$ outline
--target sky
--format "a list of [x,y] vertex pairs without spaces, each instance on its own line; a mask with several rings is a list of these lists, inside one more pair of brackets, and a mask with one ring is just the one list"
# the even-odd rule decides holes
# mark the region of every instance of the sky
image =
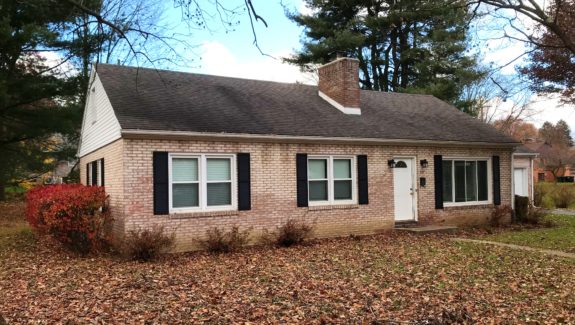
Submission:
[[[300,40],[303,36],[303,29],[288,19],[285,14],[285,10],[310,13],[301,0],[253,0],[256,12],[268,22],[267,28],[260,22],[256,22],[256,30],[259,47],[266,55],[262,55],[253,43],[254,38],[246,13],[238,17],[239,25],[233,27],[234,31],[227,31],[216,18],[209,26],[210,30],[194,30],[191,42],[197,46],[189,54],[189,64],[185,67],[177,69],[198,73],[284,82],[299,82],[315,84],[316,77],[300,72],[299,68],[282,62],[281,58],[289,56],[301,47]],[[476,36],[480,41],[480,45],[482,62],[501,66],[513,60],[526,49],[525,45],[519,42],[506,40],[494,40],[504,32],[497,21],[489,20],[478,23]],[[560,118],[568,122],[575,138],[575,106],[562,106],[557,98],[548,98],[533,94],[531,107],[538,113],[528,119],[538,127],[546,121],[556,123]],[[522,58],[502,69],[502,73],[512,76],[516,75],[515,67],[525,62]],[[178,20],[182,12],[176,8],[168,7],[165,14],[168,19]],[[514,104],[509,100],[502,103],[499,109],[502,113]],[[240,6],[244,3],[243,0],[229,0],[227,4]],[[524,25],[528,28],[534,27],[529,20],[523,20]]]

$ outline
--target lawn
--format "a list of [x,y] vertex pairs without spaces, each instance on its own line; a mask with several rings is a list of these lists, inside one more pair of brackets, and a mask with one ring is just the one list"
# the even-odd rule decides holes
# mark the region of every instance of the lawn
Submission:
[[305,246],[281,249],[260,247],[249,248],[238,253],[226,255],[195,253],[173,255],[154,263],[127,262],[113,256],[99,256],[80,258],[37,244],[26,230],[6,226],[0,237],[5,240],[0,252],[0,313],[9,324],[34,322],[111,323],[147,322],[152,323],[206,322],[211,323],[246,322],[261,323],[379,323],[444,324],[453,321],[472,323],[504,322],[521,323],[530,321],[575,323],[575,261],[489,246],[454,242],[442,235],[416,236],[392,233],[373,236],[315,241]]
[[575,216],[563,215],[550,215],[545,218],[552,221],[557,226],[550,228],[545,228],[516,231],[507,231],[487,236],[482,239],[526,246],[564,251],[564,252],[575,253]]

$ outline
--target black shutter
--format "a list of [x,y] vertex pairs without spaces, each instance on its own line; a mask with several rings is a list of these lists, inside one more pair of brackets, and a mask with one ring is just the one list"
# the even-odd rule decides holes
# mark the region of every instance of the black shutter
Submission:
[[103,157],[100,161],[100,166],[101,166],[100,170],[101,176],[100,175],[101,181],[101,186],[105,186],[105,176],[104,163],[104,159]]
[[93,161],[91,164],[92,170],[92,174],[91,185],[96,186],[98,185],[98,166],[97,161]]
[[153,152],[153,207],[155,215],[162,215],[169,214],[169,188],[168,165],[168,152]]
[[297,207],[308,207],[308,189],[307,158],[307,154],[296,154],[296,164],[297,186]]
[[501,203],[500,179],[500,157],[498,156],[493,156],[492,159],[492,166],[493,172],[492,170],[493,178],[493,201],[494,205],[500,205]]
[[358,204],[369,204],[368,193],[368,168],[367,155],[357,155],[358,191]]
[[91,171],[90,167],[90,163],[87,163],[86,166],[86,186],[90,186],[91,185],[90,182],[90,173]]
[[250,153],[238,153],[237,156],[238,183],[238,210],[251,210],[251,192],[250,169]]
[[444,209],[443,202],[443,170],[442,166],[443,162],[442,155],[434,155],[434,173],[435,195],[435,209]]

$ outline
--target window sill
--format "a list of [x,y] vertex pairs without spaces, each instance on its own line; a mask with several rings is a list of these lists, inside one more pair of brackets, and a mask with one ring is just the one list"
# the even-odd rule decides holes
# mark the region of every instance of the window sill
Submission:
[[229,210],[227,211],[208,211],[188,212],[185,213],[183,212],[176,213],[172,212],[169,216],[170,219],[180,219],[203,218],[210,217],[231,216],[235,216],[239,215],[239,210]]
[[310,206],[308,207],[308,211],[318,211],[325,210],[344,209],[355,209],[359,208],[359,204],[341,204],[339,205],[322,205]]
[[493,207],[493,203],[489,202],[480,202],[482,203],[470,204],[455,204],[445,205],[444,203],[444,209],[446,210],[467,209],[486,208]]

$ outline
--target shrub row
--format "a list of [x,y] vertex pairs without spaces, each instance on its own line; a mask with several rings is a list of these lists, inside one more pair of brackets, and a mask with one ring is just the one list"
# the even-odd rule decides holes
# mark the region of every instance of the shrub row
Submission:
[[534,195],[534,203],[536,206],[548,209],[561,208],[568,208],[575,209],[575,184],[571,183],[554,183],[540,182],[535,186]]
[[[62,184],[36,187],[27,193],[26,218],[35,232],[42,236],[48,236],[56,240],[71,250],[83,255],[105,248],[112,242],[112,238],[108,236],[106,231],[112,220],[107,205],[107,196],[103,187],[74,184]],[[173,248],[175,240],[174,234],[168,234],[162,226],[156,225],[149,229],[137,229],[129,231],[120,241],[116,240],[117,249],[130,259],[143,261],[152,260]],[[228,232],[218,228],[213,228],[207,231],[205,238],[197,241],[203,248],[211,252],[233,252],[249,243],[251,229],[240,231],[238,227],[232,227]],[[273,232],[265,231],[260,240],[264,243],[287,247],[301,243],[312,234],[312,227],[303,222],[296,221],[291,219]]]

